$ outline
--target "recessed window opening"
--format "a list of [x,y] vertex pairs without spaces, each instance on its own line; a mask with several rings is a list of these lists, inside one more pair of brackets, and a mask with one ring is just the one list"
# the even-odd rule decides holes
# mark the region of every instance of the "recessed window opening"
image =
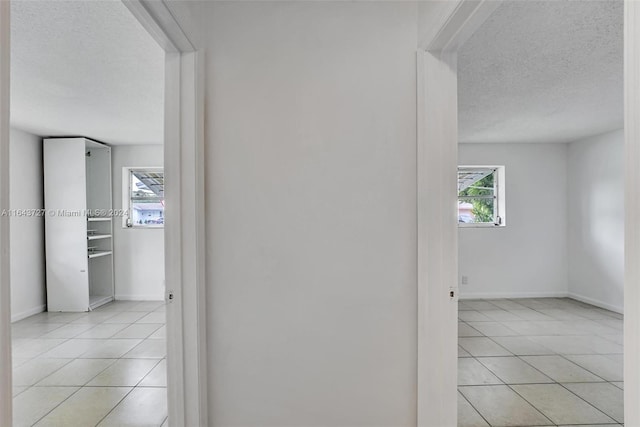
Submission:
[[464,227],[503,226],[506,224],[505,217],[504,166],[458,166],[458,218],[459,226]]
[[123,202],[123,206],[128,206],[123,226],[130,228],[162,228],[164,225],[164,175],[163,168],[124,168],[123,173],[123,182],[127,187],[123,192],[126,196],[127,200]]

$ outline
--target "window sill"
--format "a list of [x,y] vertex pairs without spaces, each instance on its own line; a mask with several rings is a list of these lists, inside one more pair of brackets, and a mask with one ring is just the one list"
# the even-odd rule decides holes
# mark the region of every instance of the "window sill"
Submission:
[[458,226],[460,228],[503,228],[507,226],[504,224],[482,223],[459,223]]

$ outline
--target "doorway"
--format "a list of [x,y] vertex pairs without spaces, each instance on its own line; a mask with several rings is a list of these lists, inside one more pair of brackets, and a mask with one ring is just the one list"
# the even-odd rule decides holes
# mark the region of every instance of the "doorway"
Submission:
[[[459,165],[457,143],[455,150],[447,146],[457,139],[457,105],[447,99],[457,98],[458,53],[460,48],[498,7],[499,2],[485,2],[479,5],[464,1],[450,6],[436,26],[440,30],[433,33],[424,44],[427,53],[419,53],[418,64],[419,84],[425,85],[419,91],[419,109],[420,121],[418,147],[426,156],[419,156],[419,195],[445,199],[443,206],[450,206],[453,202],[451,197],[456,188],[451,176]],[[430,263],[431,272],[425,271],[419,286],[425,288],[424,294],[436,300],[439,305],[446,304],[445,292],[451,298],[457,295],[462,277],[458,277],[458,249],[442,241],[425,248],[425,257],[419,256],[419,262],[427,268],[427,253],[445,251],[440,263]],[[637,291],[629,279],[636,277],[637,271],[626,261],[624,282],[625,292],[625,378],[628,384],[636,376],[635,362],[636,339],[628,332],[633,327],[634,310],[630,308],[630,297],[636,303]],[[427,336],[430,346],[435,345],[452,359],[457,352],[446,338],[441,337],[439,330],[449,327],[453,311],[458,318],[457,307],[444,308],[444,314],[438,316],[438,323],[431,328],[428,324],[430,306],[428,302],[420,302],[425,305],[419,311],[427,333],[419,336],[419,349]],[[419,408],[430,411],[432,417],[419,417],[419,425],[455,425],[456,412],[455,396],[447,394],[447,398],[435,405],[427,403],[419,392]],[[419,207],[419,222],[420,238],[441,234],[441,228],[456,228],[445,232],[454,237],[458,227],[450,222],[450,211],[430,212],[428,206]],[[629,197],[633,197],[630,187],[631,179],[637,178],[629,158],[636,155],[635,140],[630,139],[630,123],[627,119],[625,133],[626,218],[630,218]],[[635,6],[625,3],[625,65],[629,67],[637,46],[631,35],[638,31],[632,17],[639,16]],[[427,366],[420,366],[427,359],[419,356],[419,383],[431,379],[442,390],[455,390],[455,377],[447,375],[440,377]],[[638,106],[638,96],[631,88],[636,88],[637,82],[631,77],[635,72],[627,68],[625,75],[625,115]],[[635,385],[631,391],[628,385],[623,392],[627,403],[624,409],[626,422],[633,424],[635,413],[629,395],[636,396]],[[626,220],[625,239],[625,258],[629,260],[629,250],[635,251],[635,247],[629,243],[635,238]],[[439,188],[450,189],[449,196],[443,195],[423,179],[428,176],[432,180],[438,180]],[[619,326],[620,320],[614,312],[609,318]],[[493,163],[482,162],[483,166],[500,166],[499,162]],[[442,419],[433,420],[433,414],[442,415]],[[438,81],[438,87],[430,86],[434,81]],[[619,340],[621,329],[615,332]],[[509,212],[507,208],[507,224],[509,224]],[[465,279],[472,284],[472,276]],[[601,316],[600,308],[593,308]],[[544,309],[557,310],[557,306]],[[434,111],[439,104],[441,111]],[[507,180],[510,173],[507,167]],[[425,390],[423,396],[429,396]]]
[[[136,17],[167,53],[165,64],[165,141],[165,172],[171,183],[166,188],[168,205],[165,247],[166,251],[167,306],[168,328],[168,363],[169,425],[201,424],[206,417],[206,408],[201,404],[207,399],[199,380],[206,371],[203,354],[206,348],[204,334],[203,299],[201,295],[204,285],[201,243],[193,236],[202,235],[202,178],[201,152],[202,136],[201,125],[202,99],[197,89],[201,81],[197,51],[175,19],[166,19],[167,15],[172,16],[165,4],[145,5],[140,2],[125,2]],[[9,70],[10,2],[2,2],[0,9],[1,32],[0,37],[0,86],[2,94],[2,105],[0,110],[0,145],[2,152],[0,168],[2,172],[0,198],[3,208],[9,209],[8,165],[9,127]],[[4,368],[11,365],[10,329],[11,321],[8,257],[3,256],[1,293],[2,315],[0,322],[2,345],[0,362]],[[0,424],[10,425],[12,417],[11,398],[3,398],[0,410]],[[2,369],[1,391],[3,396],[11,396],[11,369]],[[8,219],[2,218],[0,229],[0,245],[9,253]],[[170,203],[178,199],[181,203]],[[190,260],[186,265],[182,259]]]

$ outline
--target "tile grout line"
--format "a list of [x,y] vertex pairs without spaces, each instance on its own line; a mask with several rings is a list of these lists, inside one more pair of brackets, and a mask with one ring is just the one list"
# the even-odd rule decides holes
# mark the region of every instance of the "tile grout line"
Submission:
[[[161,302],[155,307],[143,311],[113,310],[114,315],[106,317],[100,322],[69,338],[41,338],[41,337],[61,328],[72,324],[88,313],[83,313],[79,316],[64,316],[70,320],[60,323],[59,327],[24,339],[37,340],[55,339],[61,341],[47,350],[36,352],[34,356],[29,358],[22,364],[36,360],[64,360],[69,359],[68,362],[41,378],[34,384],[26,386],[16,397],[28,390],[36,387],[41,388],[55,387],[66,388],[76,388],[76,390],[36,420],[34,424],[45,418],[84,388],[125,388],[121,386],[88,386],[87,384],[115,364],[119,360],[155,360],[153,366],[132,386],[126,386],[129,390],[100,420],[98,424],[118,407],[126,397],[130,395],[133,390],[142,388],[157,389],[166,389],[166,386],[155,386],[141,387],[140,385],[161,362],[166,359],[166,354],[162,357],[124,357],[147,340],[151,340],[150,336],[154,334],[164,326],[166,326],[166,322],[136,323],[140,320],[152,313],[167,313],[163,310],[158,311],[162,306]],[[94,349],[89,349],[79,355],[70,358],[60,357],[44,358],[43,355],[72,340],[95,340],[96,338],[77,338],[79,336],[101,325],[118,323],[105,323],[110,319],[122,313],[135,313],[143,313],[132,322],[122,322],[123,327],[106,338],[97,338],[104,344],[113,339],[124,340],[138,340],[138,343],[117,357],[81,357]],[[81,386],[73,385],[37,385],[67,366],[77,360],[98,360],[96,359],[112,360],[110,364],[95,374]],[[114,338],[120,331],[137,324],[158,324],[159,326],[142,338]],[[59,322],[41,322],[37,321],[29,324],[40,324],[45,325]],[[59,316],[48,316],[54,321]],[[166,416],[159,426],[167,420]],[[159,341],[164,338],[153,338]],[[37,314],[42,317],[42,313]]]
[[[459,322],[476,331],[481,335],[477,336],[458,336],[459,346],[470,356],[466,357],[457,357],[460,359],[465,359],[469,358],[473,359],[486,369],[505,385],[530,405],[544,417],[555,425],[551,420],[534,405],[512,387],[512,385],[552,385],[556,384],[571,394],[595,409],[595,410],[616,423],[615,425],[619,425],[619,422],[591,403],[566,387],[561,383],[550,377],[522,358],[527,356],[514,353],[505,348],[492,337],[485,334],[468,323],[472,321],[463,320],[459,318]],[[551,383],[521,383],[523,384],[508,383],[494,371],[482,363],[480,359],[484,357],[513,357],[523,362],[545,377],[552,381]],[[491,342],[511,354],[510,355],[490,356],[481,356],[473,354],[460,343],[460,338],[486,338]],[[548,350],[553,353],[541,355],[531,355],[534,356],[559,356],[564,360],[600,379],[602,381],[582,381],[570,384],[609,384],[619,389],[613,382],[605,379],[579,364],[566,357],[574,354],[561,354],[550,349]],[[476,384],[474,385],[458,385],[458,389],[460,393],[482,419],[489,424],[487,419],[482,414],[460,391],[460,387],[489,387],[497,385],[485,384]],[[619,345],[613,341],[594,333],[595,334],[575,335],[567,335],[570,336],[593,336],[601,338],[608,342]],[[619,319],[610,315],[607,319],[592,319],[584,317],[585,321],[600,323],[595,320],[600,320]],[[594,353],[589,355],[604,356],[619,355],[619,353]],[[540,307],[535,308],[525,307],[543,315],[552,317],[540,311]],[[469,306],[472,310],[481,313],[489,309],[477,309]],[[502,321],[497,321],[492,319],[492,321],[508,328]],[[530,335],[523,334],[513,336],[526,338]],[[499,310],[506,311],[510,311],[498,306],[496,306]],[[565,320],[552,318],[555,321],[563,321]],[[613,329],[617,329],[608,325],[602,325]],[[568,336],[560,334],[555,336]],[[543,346],[533,341],[533,343],[538,345]],[[489,300],[485,302],[492,304]],[[491,317],[484,315],[488,318]],[[575,315],[581,317],[583,316]]]
[[476,412],[486,423],[487,425],[491,427],[493,425],[484,417],[486,416],[482,415],[480,411],[474,406],[472,402],[471,403],[464,394],[459,390],[458,389],[458,393],[462,396],[462,398],[466,400],[469,404]]

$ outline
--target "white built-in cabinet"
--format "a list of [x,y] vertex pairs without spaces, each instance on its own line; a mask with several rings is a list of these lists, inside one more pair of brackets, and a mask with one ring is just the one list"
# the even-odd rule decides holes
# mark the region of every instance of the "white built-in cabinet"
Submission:
[[84,138],[51,138],[44,140],[43,156],[44,161],[45,231],[47,301],[48,311],[67,311],[74,312],[87,311],[114,300],[112,227],[111,148],[107,145]]

